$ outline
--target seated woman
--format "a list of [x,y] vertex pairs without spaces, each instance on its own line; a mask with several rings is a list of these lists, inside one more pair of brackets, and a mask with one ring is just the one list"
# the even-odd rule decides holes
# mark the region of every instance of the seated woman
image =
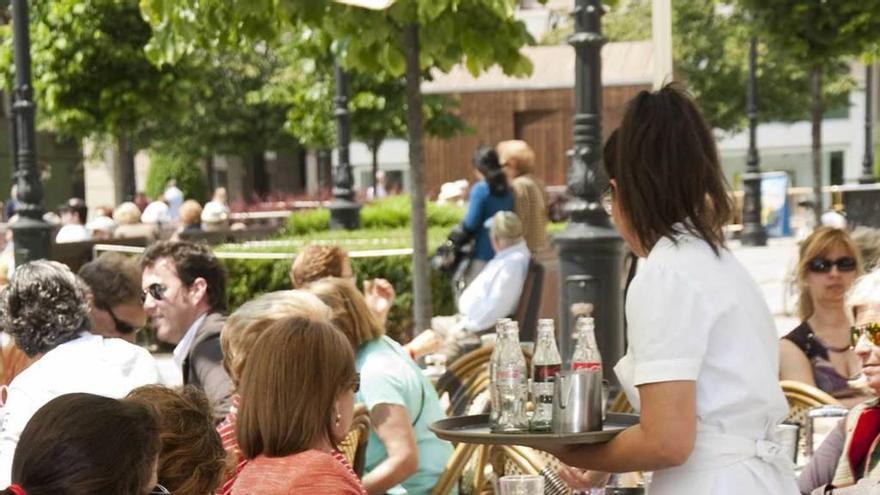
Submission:
[[[839,494],[854,493],[852,486],[861,480],[872,485],[880,484],[880,450],[877,445],[880,434],[880,400],[873,398],[854,407],[844,419],[834,428],[814,454],[809,464],[797,480],[802,494]],[[848,299],[856,322],[851,330],[851,341],[862,366],[862,372],[867,383],[875,394],[880,394],[880,270],[876,270],[858,279]]]
[[236,439],[236,428],[240,398],[238,392],[244,367],[255,343],[265,330],[282,318],[297,316],[313,321],[330,322],[331,316],[330,309],[314,295],[301,290],[269,292],[245,303],[229,316],[222,330],[220,339],[225,368],[233,384],[234,390],[230,411],[217,429],[233,470],[227,474],[217,492],[218,495],[229,495],[238,475],[247,463],[247,459],[243,457]]
[[156,483],[156,466],[160,445],[157,421],[150,409],[140,404],[83,393],[73,393],[60,396],[49,401],[35,413],[22,433],[20,442],[14,453],[12,468],[12,484],[4,490],[0,490],[0,495],[36,495],[40,494],[67,495],[111,494],[142,495],[150,493]]
[[798,381],[817,387],[837,398],[850,398],[849,403],[854,405],[865,399],[847,385],[847,381],[859,372],[859,360],[849,345],[848,332],[851,321],[844,304],[845,296],[861,269],[861,261],[858,249],[846,231],[830,227],[819,227],[801,244],[797,273],[801,291],[798,308],[802,323],[780,340],[780,379]]
[[[342,248],[332,245],[308,245],[301,250],[294,261],[289,274],[292,286],[296,288],[300,288],[314,281],[329,277],[337,277],[349,279],[357,286],[357,281],[348,255]],[[363,280],[363,293],[366,303],[380,325],[385,326],[389,312],[396,296],[395,289],[387,279],[378,278],[371,280]],[[413,359],[433,352],[440,346],[441,342],[432,330],[425,330],[404,346]]]
[[288,316],[274,323],[257,339],[246,362],[239,387],[242,399],[237,426],[237,437],[243,456],[249,460],[231,489],[233,494],[287,495],[292,493],[339,494],[364,494],[364,490],[357,476],[335,447],[345,438],[352,424],[355,392],[359,382],[354,363],[354,356],[343,335],[329,323]]
[[203,391],[193,386],[187,386],[177,390],[157,385],[138,387],[127,395],[126,401],[141,404],[152,410],[158,419],[161,448],[158,459],[157,469],[158,483],[175,495],[206,495],[213,494],[224,472],[226,456],[218,433],[214,428],[214,421],[207,397]]
[[362,380],[362,387],[357,396],[358,402],[365,403],[370,413],[372,428],[366,452],[364,484],[369,494],[395,493],[399,484],[409,493],[428,493],[436,483],[452,452],[452,445],[438,438],[428,429],[428,425],[444,417],[435,388],[402,347],[386,336],[383,328],[368,309],[363,297],[349,279],[325,278],[309,285],[306,289],[316,295],[331,308],[335,326],[344,333],[356,355],[356,366]]
[[10,284],[0,295],[0,326],[13,337],[17,347],[35,361],[14,378],[8,387],[6,401],[0,413],[2,428],[0,432],[0,487],[8,484],[15,447],[29,419],[39,408],[52,399],[66,393],[85,392],[119,399],[138,386],[159,383],[157,363],[146,349],[116,338],[107,339],[91,333],[87,294],[88,288],[64,265],[53,261],[37,260],[18,267]]

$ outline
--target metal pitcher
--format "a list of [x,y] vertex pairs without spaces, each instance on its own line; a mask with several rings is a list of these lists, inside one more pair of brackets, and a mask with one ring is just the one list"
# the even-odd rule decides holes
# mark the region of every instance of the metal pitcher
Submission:
[[578,433],[602,430],[602,371],[581,369],[574,371],[564,371],[558,374],[554,381],[554,395],[552,425],[553,433]]

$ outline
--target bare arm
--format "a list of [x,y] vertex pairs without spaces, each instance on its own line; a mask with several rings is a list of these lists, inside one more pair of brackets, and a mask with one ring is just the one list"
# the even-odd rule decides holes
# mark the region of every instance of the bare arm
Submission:
[[816,386],[811,364],[804,352],[788,339],[781,339],[779,344],[780,352],[780,369],[779,374],[780,380],[792,380],[810,385],[814,387]]
[[379,439],[385,447],[388,457],[371,471],[363,477],[363,484],[369,495],[383,494],[393,487],[403,482],[417,471],[419,463],[417,446],[411,418],[404,406],[381,403],[373,407],[370,413],[371,421],[375,432]]
[[607,443],[599,444],[549,447],[546,449],[568,465],[586,469],[610,472],[625,472],[643,470],[653,471],[681,465],[687,460],[693,450],[696,434],[695,381],[672,381],[647,384],[638,387],[642,406],[640,424],[626,430]]

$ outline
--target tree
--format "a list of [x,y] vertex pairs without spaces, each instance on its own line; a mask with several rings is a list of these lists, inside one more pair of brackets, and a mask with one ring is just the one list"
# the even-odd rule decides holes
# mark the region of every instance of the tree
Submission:
[[[188,64],[156,66],[149,61],[142,50],[151,38],[150,26],[141,18],[137,0],[54,0],[41,2],[32,2],[30,19],[32,66],[40,126],[67,137],[76,139],[110,137],[117,141],[125,178],[126,195],[134,194],[133,156],[138,145],[147,141],[149,134],[179,115],[192,93],[188,79],[192,73]],[[12,42],[7,25],[0,57],[0,68],[7,77],[3,78],[8,91],[12,70]]]
[[474,75],[498,63],[506,74],[522,75],[531,71],[531,62],[518,51],[524,45],[532,41],[523,23],[512,19],[517,0],[399,0],[385,11],[369,11],[321,0],[306,2],[291,0],[256,1],[252,0],[142,0],[143,14],[155,28],[149,51],[157,62],[174,62],[197,47],[210,47],[225,43],[237,43],[241,38],[276,39],[285,24],[301,22],[327,32],[339,45],[337,54],[346,67],[365,73],[384,71],[393,76],[404,76],[406,80],[407,127],[410,155],[410,186],[412,201],[414,317],[417,330],[428,328],[432,311],[428,267],[422,146],[423,118],[420,85],[423,71],[433,68],[448,70],[462,61]]
[[[756,30],[742,9],[733,9],[722,0],[676,0],[673,5],[673,53],[676,78],[685,83],[713,127],[728,132],[742,131],[747,122],[745,90],[748,73],[748,49],[750,37],[757,34],[759,41],[758,85],[760,92],[759,119],[763,122],[790,122],[808,119],[809,113],[808,70],[794,55],[778,46],[771,46],[765,33]],[[609,10],[604,18],[603,32],[609,41],[637,41],[651,38],[651,0],[628,0]],[[838,63],[829,67],[827,84],[824,89],[824,98],[831,107],[848,106],[848,92],[855,87],[846,63]],[[562,25],[547,36],[542,42],[555,43],[562,41],[572,30],[570,23]],[[799,92],[792,88],[805,88]]]
[[771,39],[794,56],[801,65],[809,68],[810,80],[812,140],[812,160],[814,180],[815,218],[818,226],[822,210],[821,123],[826,104],[823,95],[824,79],[827,75],[830,67],[840,62],[843,58],[857,56],[870,49],[877,40],[880,29],[880,0],[838,0],[834,2],[791,0],[740,0]]

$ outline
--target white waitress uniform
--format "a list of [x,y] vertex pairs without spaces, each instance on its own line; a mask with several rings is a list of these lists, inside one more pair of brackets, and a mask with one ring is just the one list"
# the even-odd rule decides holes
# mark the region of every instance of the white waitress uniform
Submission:
[[649,495],[798,494],[791,461],[784,456],[774,438],[775,425],[783,419],[789,408],[778,383],[778,343],[773,320],[757,285],[730,252],[722,249],[718,258],[706,242],[688,234],[681,234],[674,243],[666,237],[658,241],[642,264],[629,289],[626,305],[628,328],[628,350],[614,369],[627,397],[636,410],[640,409],[637,385],[670,381],[696,381],[697,431],[694,450],[684,465],[655,472],[649,489]]

